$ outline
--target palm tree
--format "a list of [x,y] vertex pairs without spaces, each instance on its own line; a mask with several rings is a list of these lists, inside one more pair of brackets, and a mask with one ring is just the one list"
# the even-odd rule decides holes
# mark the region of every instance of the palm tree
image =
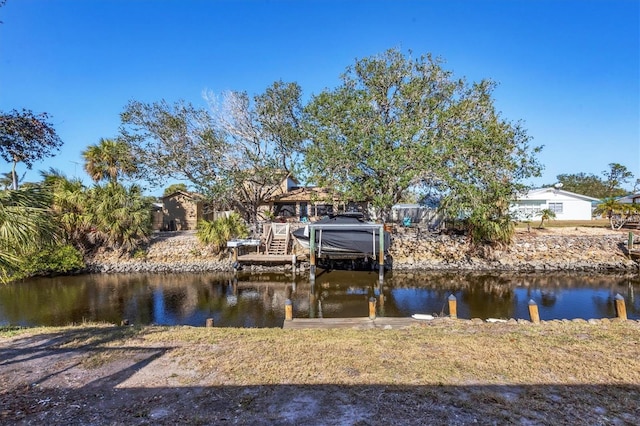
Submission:
[[8,172],[0,175],[0,187],[5,190],[12,189],[15,181],[16,187],[23,181],[26,174],[26,172],[20,177],[16,175],[12,172]]
[[623,205],[613,198],[609,198],[601,201],[596,207],[593,213],[596,215],[606,215],[610,222],[611,229],[616,229],[615,220],[618,215],[622,213],[623,209]]
[[49,206],[50,196],[39,187],[31,187],[27,189],[0,191],[0,281],[6,282],[19,267],[27,253],[31,253],[43,246],[57,239],[57,228],[52,218]]
[[60,171],[52,170],[42,173],[44,185],[52,194],[51,200],[52,210],[65,238],[82,252],[86,252],[98,246],[131,251],[147,239],[151,231],[151,199],[143,196],[141,188],[136,185],[126,188],[119,183],[111,182],[86,189],[78,179],[68,180]]
[[556,215],[555,212],[549,209],[544,209],[540,211],[541,218],[541,222],[538,228],[541,229],[543,226],[545,220],[548,221],[552,219],[555,219]]
[[110,182],[103,186],[96,186],[89,191],[88,214],[88,220],[95,228],[91,235],[95,243],[103,244],[110,248],[132,251],[147,240],[151,232],[151,199],[142,195],[142,189],[137,185],[133,185],[127,188],[118,183]]
[[86,189],[78,178],[70,180],[60,171],[52,169],[46,172],[40,172],[43,179],[43,185],[51,194],[51,206],[52,212],[62,231],[63,235],[67,241],[83,252],[88,251],[92,244],[87,238],[91,230],[92,226],[89,220],[88,211],[88,206],[89,202]]
[[136,166],[132,160],[128,146],[125,142],[115,139],[106,139],[102,138],[98,144],[89,146],[82,154],[85,161],[85,170],[94,182],[99,182],[104,180],[108,180],[117,184],[118,176],[131,174],[136,171]]

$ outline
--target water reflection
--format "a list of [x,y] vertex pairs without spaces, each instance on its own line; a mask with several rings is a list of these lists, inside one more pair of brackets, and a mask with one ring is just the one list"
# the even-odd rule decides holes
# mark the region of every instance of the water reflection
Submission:
[[0,287],[0,325],[63,325],[85,321],[102,321],[117,324],[125,318],[134,324],[192,325],[203,326],[207,318],[213,318],[215,326],[232,327],[280,327],[284,318],[284,303],[287,298],[293,299],[294,317],[363,317],[368,315],[369,298],[376,298],[378,315],[399,317],[420,313],[438,315],[448,315],[447,297],[453,293],[458,301],[458,317],[463,318],[528,318],[528,302],[531,298],[538,304],[541,320],[615,317],[614,297],[618,293],[625,297],[629,319],[640,319],[640,300],[636,297],[640,284],[639,276],[578,274],[528,274],[524,275],[467,273],[388,273],[383,283],[378,282],[378,272],[346,271],[321,271],[312,285],[306,277],[281,274],[166,274],[88,275],[71,277],[39,278]]

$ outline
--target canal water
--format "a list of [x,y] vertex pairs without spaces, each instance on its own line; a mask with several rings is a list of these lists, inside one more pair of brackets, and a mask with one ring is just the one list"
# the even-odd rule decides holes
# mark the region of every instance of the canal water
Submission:
[[528,302],[532,299],[538,304],[541,320],[616,317],[614,297],[619,294],[625,298],[628,318],[640,320],[640,276],[588,274],[505,274],[453,272],[449,273],[421,273],[387,272],[381,285],[378,280],[378,272],[346,271],[319,271],[313,286],[306,275],[266,274],[145,274],[85,275],[68,277],[38,278],[0,286],[0,326],[16,325],[23,326],[78,324],[84,322],[106,322],[116,324],[127,318],[131,324],[187,325],[203,326],[208,318],[213,318],[216,327],[282,327],[285,301],[291,298],[295,317],[368,317],[370,297],[376,298],[377,316],[407,317],[417,313],[441,316],[448,314],[447,298],[452,294],[457,297],[458,318],[528,318]]

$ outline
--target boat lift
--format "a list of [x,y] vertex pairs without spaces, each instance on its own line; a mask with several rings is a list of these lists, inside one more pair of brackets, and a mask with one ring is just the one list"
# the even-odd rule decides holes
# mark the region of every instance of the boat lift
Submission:
[[[310,280],[311,284],[315,284],[316,266],[316,248],[318,252],[319,257],[322,253],[322,231],[325,229],[354,229],[354,224],[312,224],[307,225],[309,229],[310,275]],[[355,227],[359,229],[369,229],[378,230],[379,248],[377,255],[376,250],[375,232],[372,233],[372,253],[374,258],[378,256],[379,262],[379,282],[382,283],[384,275],[384,224],[359,224]],[[318,247],[316,247],[316,231],[319,231],[318,238]]]

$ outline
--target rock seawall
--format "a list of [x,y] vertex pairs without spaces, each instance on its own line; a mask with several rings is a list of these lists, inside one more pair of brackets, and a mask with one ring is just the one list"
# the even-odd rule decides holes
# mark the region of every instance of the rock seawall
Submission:
[[[573,230],[548,230],[517,233],[511,246],[501,249],[473,248],[467,237],[459,235],[431,234],[418,235],[412,230],[401,230],[393,234],[390,253],[393,270],[406,270],[551,271],[638,271],[638,264],[628,258],[626,248],[627,232],[581,229]],[[181,272],[220,272],[233,270],[232,260],[228,254],[214,255],[199,243],[193,231],[171,233],[156,233],[146,248],[133,257],[123,256],[115,252],[100,252],[87,260],[87,272],[112,273],[149,272],[156,273]]]
[[129,256],[113,251],[101,251],[86,260],[86,271],[93,273],[132,273],[139,272],[162,273],[185,272],[221,272],[233,270],[232,260],[229,255],[213,255],[206,247],[199,243],[194,231],[184,231],[182,232],[160,232],[154,234],[146,247],[133,256]]
[[594,235],[586,231],[577,229],[570,233],[559,234],[551,231],[547,234],[540,231],[517,233],[512,244],[508,247],[492,249],[487,247],[477,248],[471,246],[468,237],[455,235],[431,234],[420,236],[410,232],[394,234],[390,253],[393,259],[393,269],[478,270],[532,271],[626,271],[638,269],[638,263],[628,258],[626,246],[627,232],[604,232]]

